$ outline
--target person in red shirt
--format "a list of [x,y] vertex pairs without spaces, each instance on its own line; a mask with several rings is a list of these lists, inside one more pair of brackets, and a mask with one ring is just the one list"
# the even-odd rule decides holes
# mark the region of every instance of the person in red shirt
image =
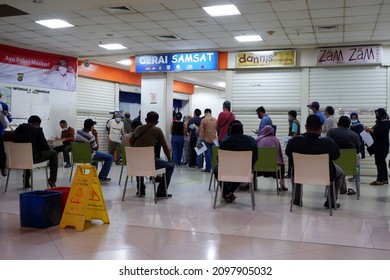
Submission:
[[219,115],[217,121],[217,127],[216,127],[218,135],[218,140],[220,144],[223,139],[224,139],[224,137],[228,135],[228,129],[230,125],[231,122],[235,120],[235,116],[231,111],[231,104],[228,100],[223,103],[223,110]]

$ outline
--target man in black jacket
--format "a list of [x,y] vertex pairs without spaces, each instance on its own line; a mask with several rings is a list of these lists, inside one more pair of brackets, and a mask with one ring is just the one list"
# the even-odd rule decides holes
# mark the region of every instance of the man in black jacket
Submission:
[[[49,160],[50,173],[49,182],[49,187],[55,187],[57,176],[58,162],[57,153],[53,150],[51,150],[44,135],[43,130],[40,126],[41,120],[39,116],[33,115],[28,118],[28,123],[24,123],[18,126],[15,130],[13,138],[13,143],[31,143],[33,152],[33,162],[36,163],[45,162],[43,161]],[[30,181],[30,170],[26,170],[26,175],[24,178],[24,188],[31,188]]]
[[[237,151],[252,151],[252,167],[258,159],[258,150],[256,141],[252,136],[244,135],[243,131],[243,127],[242,123],[238,120],[233,120],[230,124],[228,131],[228,135],[223,140],[220,145],[220,149],[224,150]],[[234,194],[235,190],[239,187],[240,183],[232,182],[224,182],[223,194],[222,194],[225,201],[231,203],[237,198]],[[218,166],[216,166],[213,171],[216,178],[218,178]]]
[[[288,157],[292,159],[292,153],[295,152],[297,153],[314,155],[321,154],[329,154],[330,181],[334,181],[336,196],[336,198],[333,197],[333,192],[331,192],[332,209],[336,202],[340,188],[345,177],[345,176],[341,168],[332,162],[340,157],[340,150],[334,141],[328,137],[322,138],[320,136],[322,127],[320,118],[316,115],[308,115],[306,122],[306,133],[301,136],[296,136],[289,140],[285,152]],[[295,195],[293,203],[296,205],[300,205],[301,189],[302,185],[298,184],[296,186]],[[324,207],[329,208],[328,201],[325,201]],[[340,207],[340,203],[336,203],[337,208]]]

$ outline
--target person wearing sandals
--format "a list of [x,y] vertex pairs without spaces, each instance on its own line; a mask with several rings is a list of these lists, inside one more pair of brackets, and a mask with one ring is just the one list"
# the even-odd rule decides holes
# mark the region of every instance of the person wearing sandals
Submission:
[[[257,140],[257,146],[260,147],[277,147],[278,155],[278,164],[280,167],[281,172],[280,173],[280,186],[279,191],[288,191],[288,188],[286,188],[285,183],[284,177],[285,171],[285,167],[282,150],[281,145],[279,139],[275,136],[274,135],[274,130],[272,126],[270,125],[266,125],[262,130],[260,135]],[[258,176],[270,177],[274,177],[276,176],[274,172],[257,172]]]
[[389,138],[390,122],[388,114],[384,108],[378,108],[375,112],[376,120],[375,125],[371,128],[366,126],[365,129],[366,132],[370,133],[373,139],[373,144],[366,149],[370,155],[374,155],[375,159],[375,164],[377,168],[377,179],[369,184],[372,185],[381,185],[388,184],[388,172],[386,162],[386,158],[388,154],[389,150]]
[[[53,150],[49,147],[48,143],[44,135],[43,130],[40,126],[41,122],[40,116],[33,115],[28,118],[28,123],[24,123],[18,126],[15,130],[13,138],[13,143],[31,143],[33,152],[33,162],[38,163],[43,162],[49,160],[49,166],[50,170],[49,183],[48,181],[50,187],[55,187],[57,177],[58,161],[57,152]],[[31,170],[26,170],[24,180],[24,188],[31,188],[30,180],[31,174]]]

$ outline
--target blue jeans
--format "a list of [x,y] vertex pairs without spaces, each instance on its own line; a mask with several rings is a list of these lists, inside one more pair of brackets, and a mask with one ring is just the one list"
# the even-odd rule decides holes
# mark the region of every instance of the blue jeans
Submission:
[[177,166],[181,165],[181,161],[183,153],[184,143],[184,136],[180,135],[172,135],[171,142],[173,154],[173,161]]
[[97,171],[98,169],[98,161],[103,161],[103,165],[101,170],[99,174],[99,177],[103,178],[107,178],[110,171],[113,160],[113,156],[110,154],[103,152],[99,151],[95,151],[93,154],[93,160],[97,160],[91,163],[91,164],[95,166]]
[[214,144],[212,143],[204,142],[207,148],[207,150],[205,152],[205,160],[206,164],[205,171],[210,172],[212,168],[212,147]]

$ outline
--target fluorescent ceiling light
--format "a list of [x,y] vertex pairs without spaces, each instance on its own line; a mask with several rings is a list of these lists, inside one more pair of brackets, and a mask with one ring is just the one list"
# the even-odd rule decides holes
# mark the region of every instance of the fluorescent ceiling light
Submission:
[[120,44],[101,44],[98,46],[104,48],[108,50],[112,50],[127,49],[126,47]]
[[210,16],[215,17],[222,16],[237,15],[241,14],[240,12],[235,5],[231,4],[229,5],[221,5],[215,6],[203,7],[203,8]]
[[116,63],[128,66],[131,65],[131,60],[129,59],[123,59],[125,60],[116,61]]
[[235,39],[240,42],[249,42],[262,41],[264,40],[260,37],[262,36],[256,35],[245,35],[241,36],[235,36]]
[[49,20],[44,20],[34,21],[37,23],[53,29],[60,28],[71,27],[75,26],[65,21],[58,19],[51,19]]

